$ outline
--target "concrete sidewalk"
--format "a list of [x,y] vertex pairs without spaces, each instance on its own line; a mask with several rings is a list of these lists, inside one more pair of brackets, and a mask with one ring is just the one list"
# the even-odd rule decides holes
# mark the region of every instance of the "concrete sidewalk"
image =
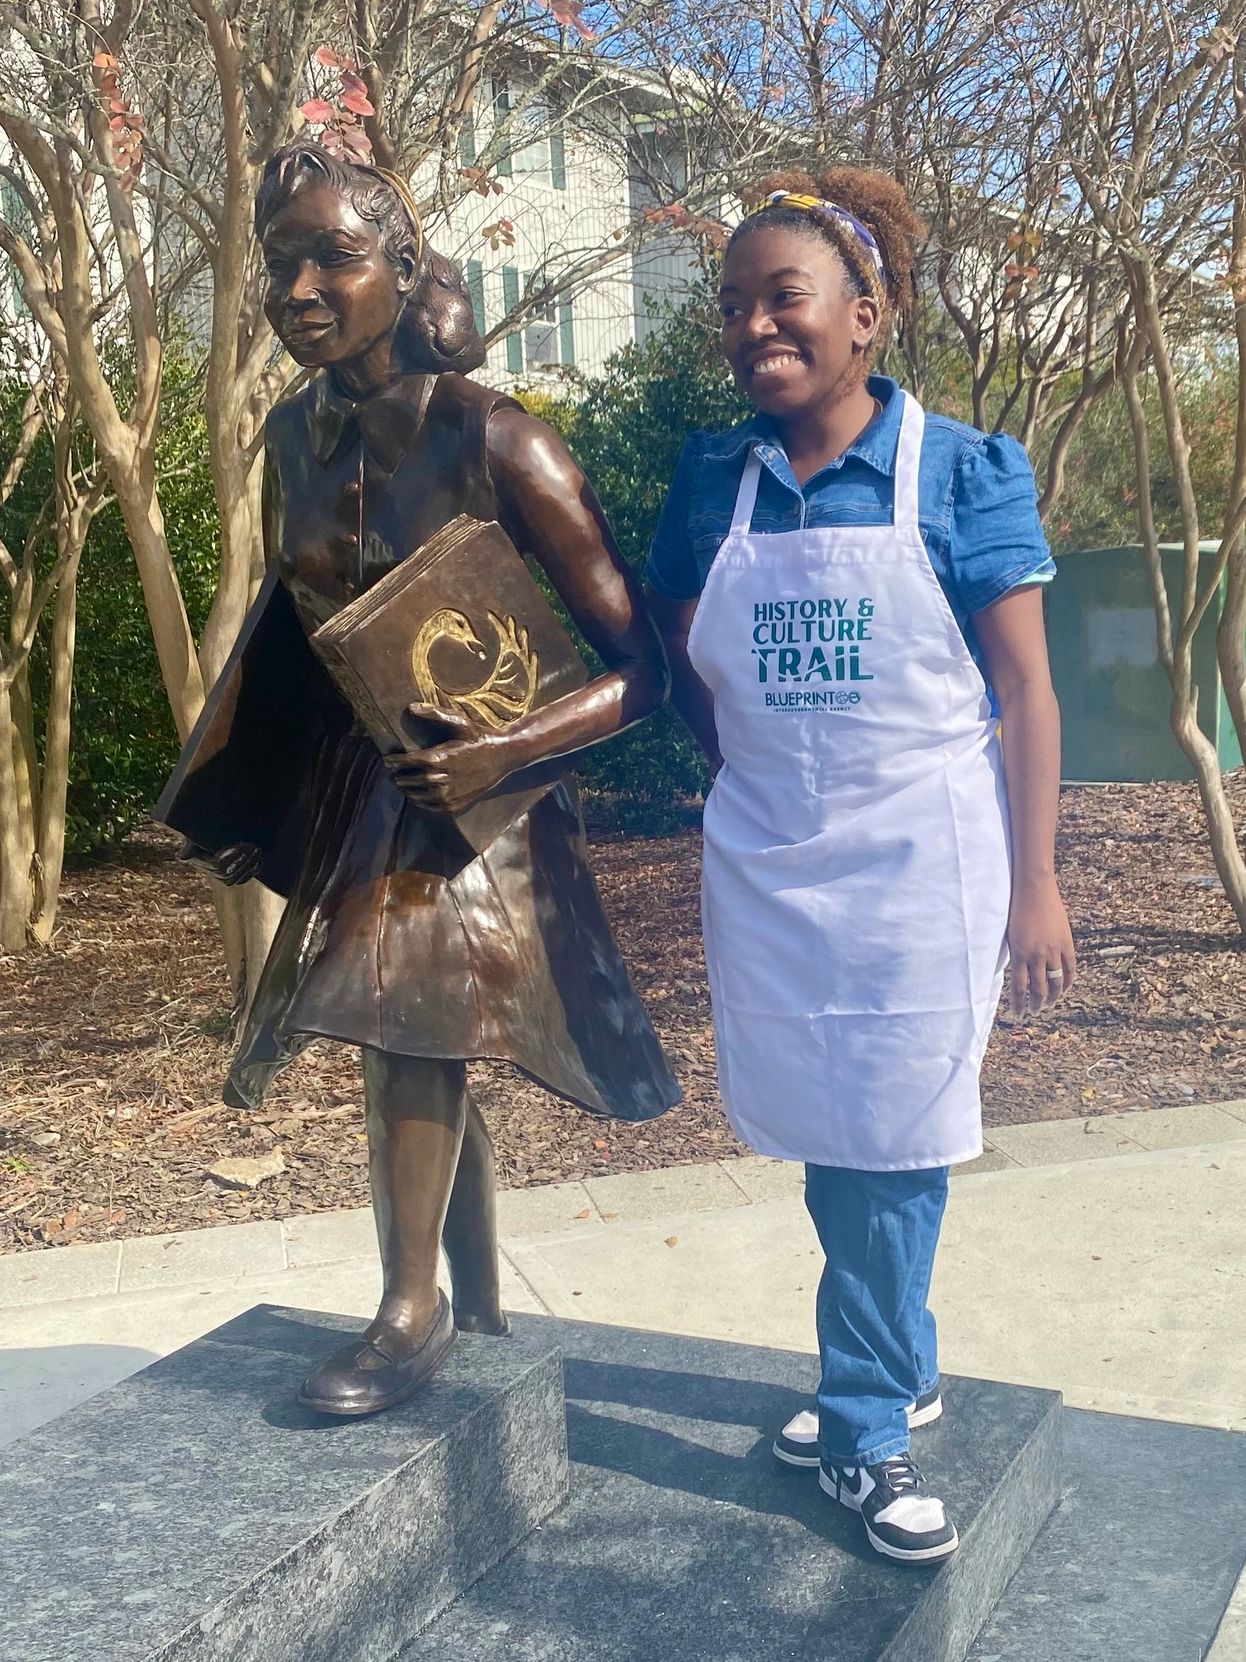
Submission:
[[[954,1179],[932,1301],[940,1320],[942,1360],[949,1371],[1062,1389],[1069,1405],[1246,1431],[1246,1102],[1015,1127],[995,1132],[981,1167]],[[506,1301],[510,1308],[812,1352],[812,1306],[820,1258],[800,1197],[801,1169],[765,1160],[747,1159],[502,1194],[500,1202]],[[376,1306],[378,1278],[370,1213],[366,1210],[0,1257],[0,1444],[260,1301],[366,1315]],[[1214,1651],[1215,1662],[1246,1662],[1246,1601],[1240,1590]]]

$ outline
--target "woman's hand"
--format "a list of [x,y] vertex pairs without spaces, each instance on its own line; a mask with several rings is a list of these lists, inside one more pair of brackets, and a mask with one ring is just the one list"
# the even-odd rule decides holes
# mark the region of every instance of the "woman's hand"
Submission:
[[1076,956],[1066,910],[1053,875],[1035,883],[1022,883],[1013,890],[1008,929],[1011,1008],[1016,1017],[1054,1005],[1073,986],[1077,973]]
[[433,746],[386,756],[385,764],[395,785],[410,801],[424,808],[457,816],[485,796],[523,762],[516,754],[514,741],[505,733],[484,733],[463,716],[426,704],[416,703],[409,706],[409,714],[418,721],[435,724],[447,730],[450,736]]
[[185,838],[175,857],[202,873],[231,887],[246,883],[257,876],[260,863],[260,851],[254,844],[243,842],[227,845],[214,853]]

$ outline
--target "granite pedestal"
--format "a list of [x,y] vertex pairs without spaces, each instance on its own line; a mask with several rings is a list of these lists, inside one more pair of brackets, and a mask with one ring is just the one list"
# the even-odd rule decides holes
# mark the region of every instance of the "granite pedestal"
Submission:
[[809,1400],[816,1379],[813,1359],[791,1353],[536,1318],[519,1318],[516,1331],[531,1342],[557,1344],[564,1354],[572,1478],[569,1503],[403,1652],[404,1662],[829,1662],[961,1662],[1057,1502],[1061,1484],[1061,1409],[1057,1393],[970,1380],[945,1380],[945,1422],[914,1434],[920,1463],[952,1510],[962,1537],[961,1551],[941,1569],[888,1564],[867,1548],[860,1520],[820,1494],[814,1473],[779,1468],[769,1451],[774,1431]]
[[[1063,1419],[1067,1481],[1062,1499],[971,1650],[968,1662],[1202,1662],[1211,1654],[1222,1617],[1246,1562],[1246,1436],[1238,1432],[1066,1409]],[[1246,1650],[1221,1643],[1214,1652],[1218,1662],[1246,1662]]]
[[293,1395],[303,1375],[361,1325],[355,1320],[261,1306],[50,1423],[7,1450],[0,1486],[0,1653],[3,1662],[389,1662],[399,1648],[528,1534],[566,1496],[567,1462],[561,1364],[549,1332],[529,1332],[509,1340],[462,1337],[433,1383],[410,1403],[367,1421],[330,1420],[298,1408]]

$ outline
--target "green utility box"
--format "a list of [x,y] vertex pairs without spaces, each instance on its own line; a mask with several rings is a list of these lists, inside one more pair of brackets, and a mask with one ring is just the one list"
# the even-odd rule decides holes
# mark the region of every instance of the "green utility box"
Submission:
[[[1075,551],[1057,556],[1058,575],[1045,594],[1048,635],[1054,683],[1062,711],[1062,777],[1065,782],[1146,782],[1190,779],[1194,772],[1169,730],[1170,687],[1158,657],[1155,618],[1145,557],[1140,545]],[[1194,644],[1194,671],[1199,691],[1199,720],[1226,770],[1241,766],[1242,758],[1218,670],[1215,640],[1222,605],[1219,596],[1207,610]],[[1183,559],[1179,546],[1162,547],[1164,578],[1175,612],[1179,607]],[[1206,555],[1215,555],[1217,543],[1201,544]]]

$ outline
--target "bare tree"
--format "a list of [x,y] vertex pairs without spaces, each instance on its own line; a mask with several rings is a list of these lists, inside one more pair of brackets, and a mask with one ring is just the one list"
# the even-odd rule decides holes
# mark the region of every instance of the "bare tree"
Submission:
[[[106,480],[92,460],[62,368],[54,361],[34,368],[15,447],[0,481],[0,506],[9,501],[41,437],[46,435],[51,454],[52,489],[40,512],[28,523],[22,547],[16,553],[0,540],[0,568],[7,618],[0,644],[0,951],[19,951],[30,940],[46,944],[54,929],[64,857],[78,570],[91,521],[107,499]],[[47,693],[42,732],[38,732],[29,674],[31,654],[43,629],[48,659]]]
[[[1152,491],[1155,472],[1141,389],[1142,358],[1130,357],[1121,378],[1132,428],[1141,538],[1151,579],[1159,655],[1172,689],[1170,726],[1196,774],[1218,872],[1239,924],[1246,934],[1246,864],[1222,781],[1216,748],[1201,729],[1192,650],[1199,625],[1227,582],[1226,602],[1219,629],[1219,654],[1229,702],[1240,736],[1246,738],[1242,640],[1246,619],[1246,247],[1246,11],[1244,0],[1148,0],[1107,7],[1098,0],[1059,0],[1060,32],[1053,94],[1063,114],[1056,155],[1075,184],[1127,289],[1130,324],[1143,347],[1158,399],[1166,467],[1175,485],[1183,554],[1180,592],[1172,596],[1164,583]],[[1182,400],[1183,346],[1193,331],[1233,358],[1238,380],[1235,460],[1216,552],[1207,554]]]

